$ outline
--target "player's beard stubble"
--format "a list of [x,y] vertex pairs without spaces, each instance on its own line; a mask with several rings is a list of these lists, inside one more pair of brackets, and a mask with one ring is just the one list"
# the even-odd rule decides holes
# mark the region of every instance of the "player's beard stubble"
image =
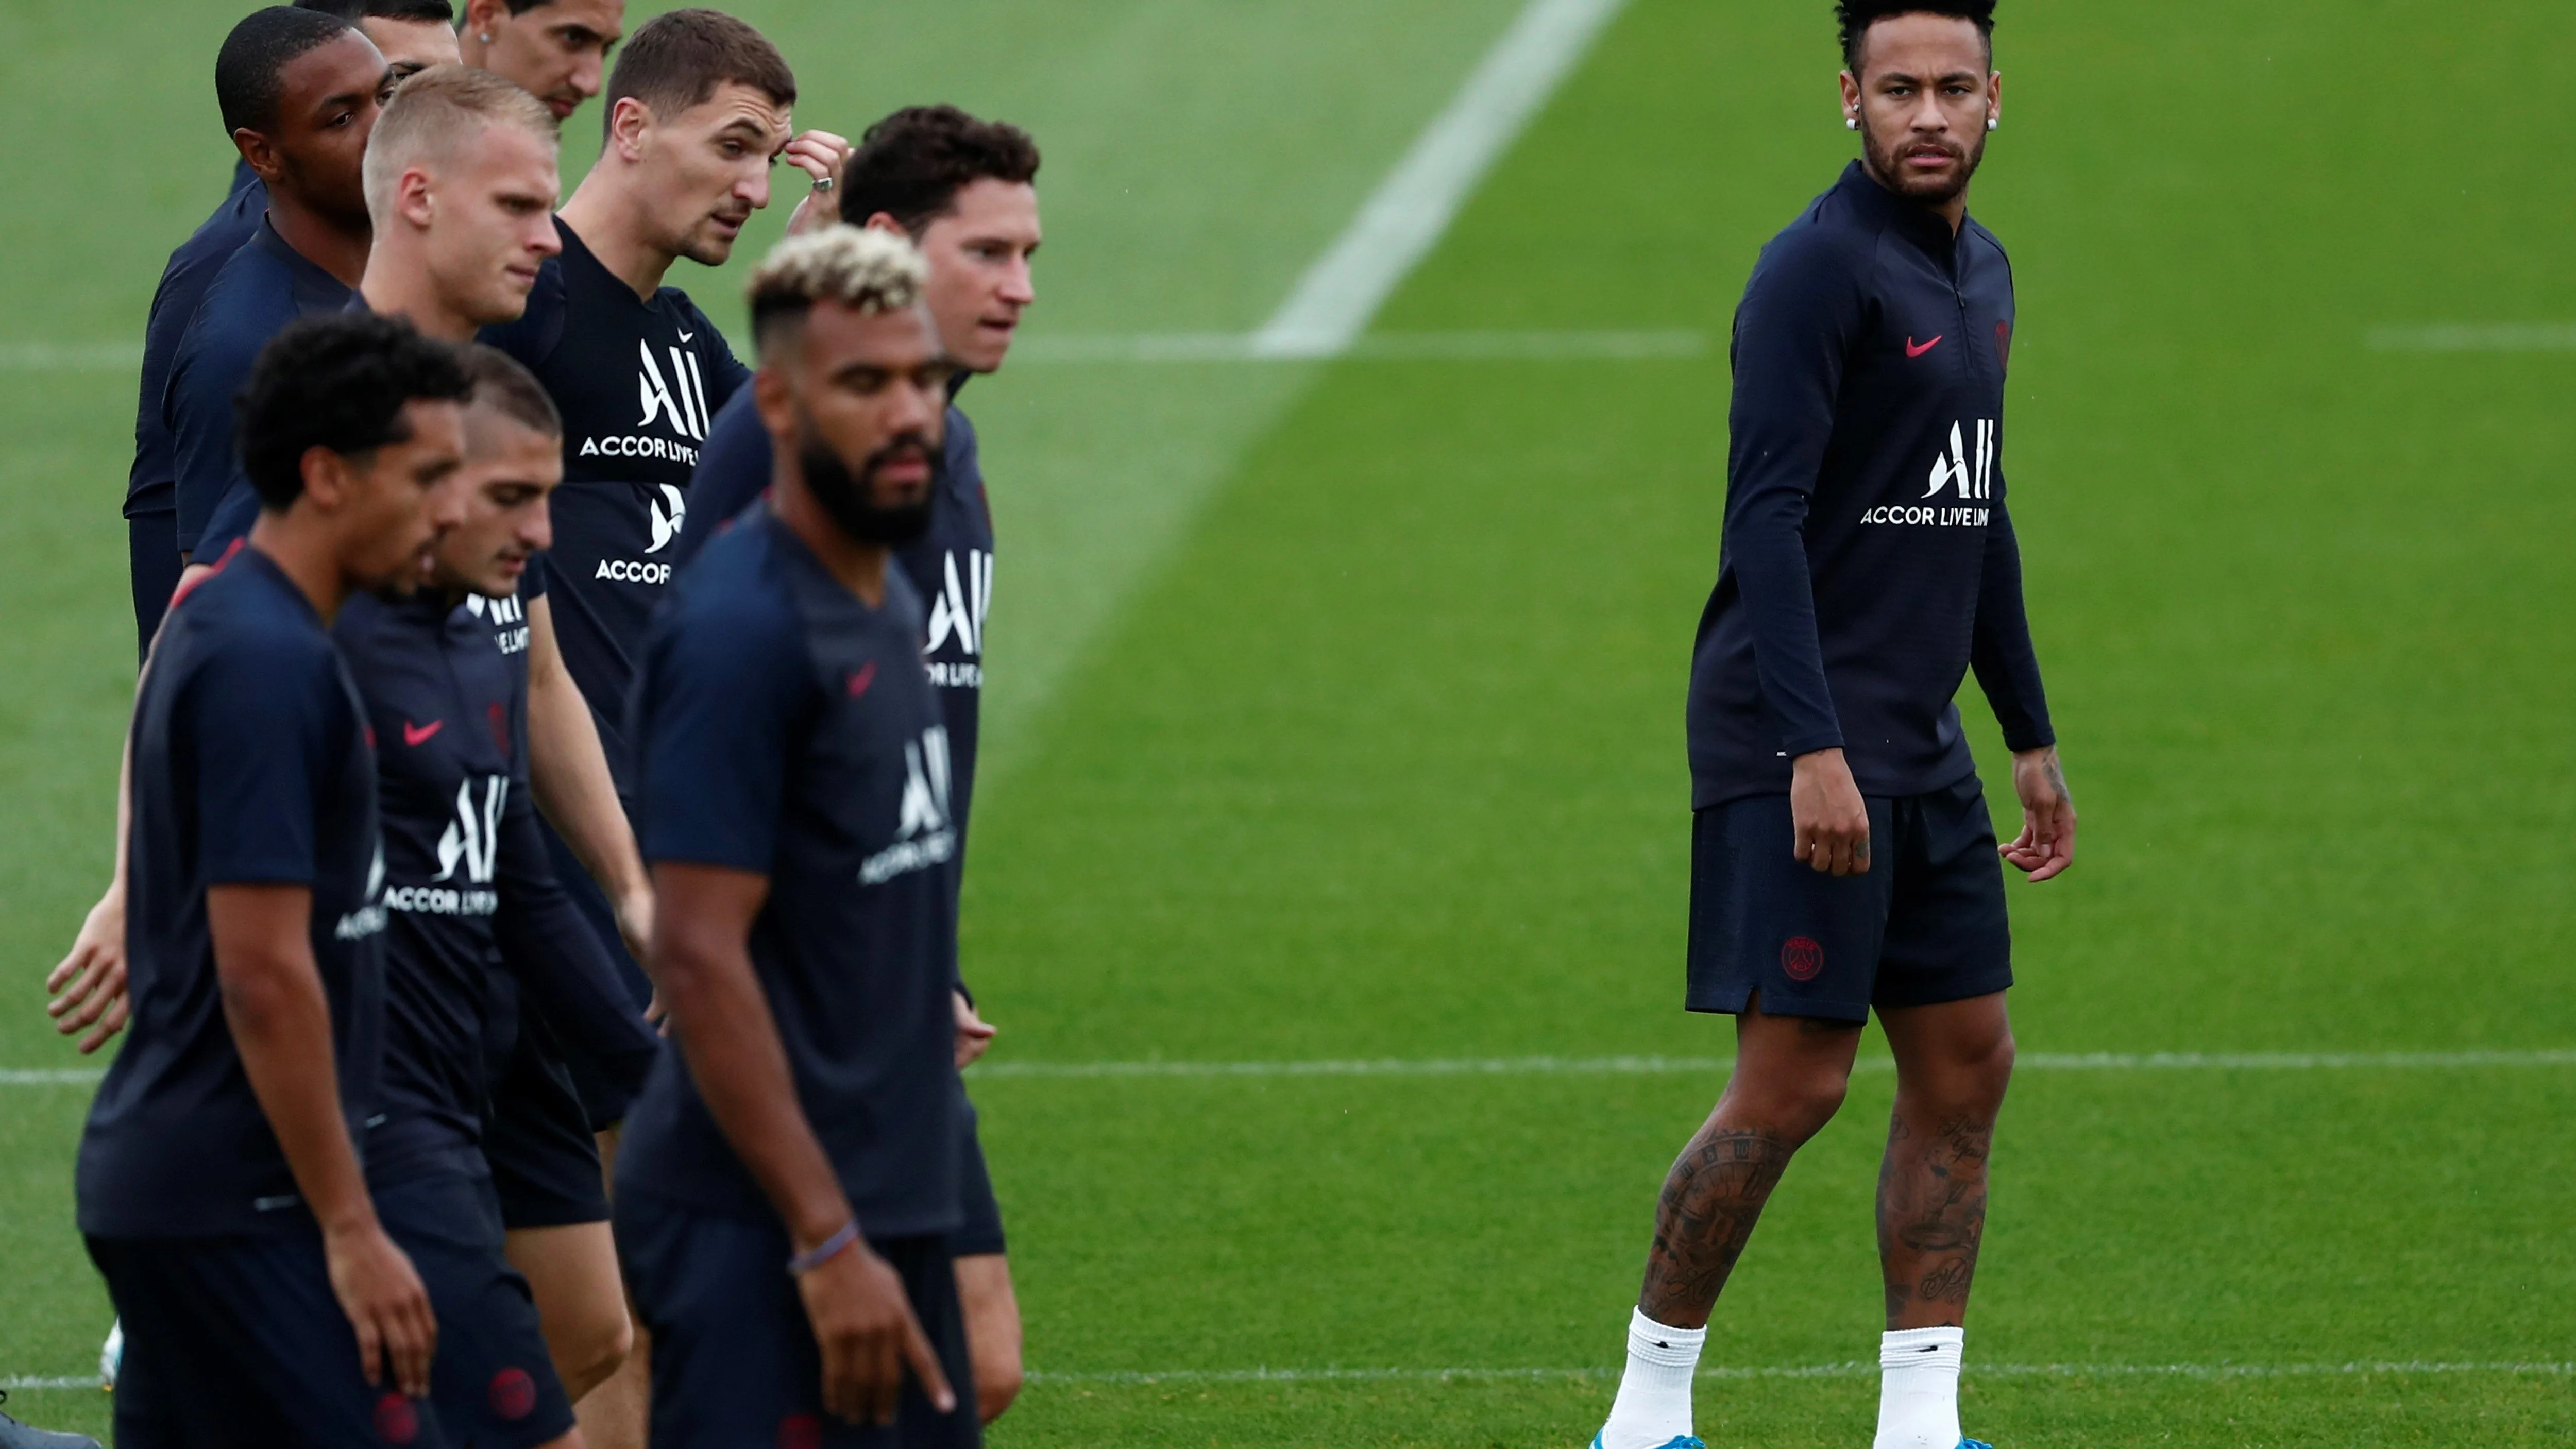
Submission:
[[[928,530],[934,498],[942,476],[944,459],[920,432],[902,433],[868,455],[854,472],[809,423],[800,429],[799,462],[805,485],[822,507],[849,536],[858,542],[896,548],[917,541]],[[926,459],[931,476],[917,503],[882,508],[874,502],[876,476],[886,465],[906,456]]]
[[1900,130],[1893,144],[1883,144],[1874,127],[1863,132],[1868,169],[1886,185],[1911,201],[1935,208],[1947,205],[1965,192],[1981,164],[1986,147],[1986,133],[1981,130],[1972,133],[1971,144],[1963,148],[1950,141],[1937,142],[1959,163],[1953,172],[1936,182],[1913,182],[1902,165],[1903,152],[1920,144],[1910,128]]

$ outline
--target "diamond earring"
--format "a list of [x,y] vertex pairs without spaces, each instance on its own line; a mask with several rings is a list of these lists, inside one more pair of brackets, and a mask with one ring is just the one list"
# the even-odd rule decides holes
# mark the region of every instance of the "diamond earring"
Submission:
[[1985,126],[1987,130],[1991,132],[1999,130],[1999,119],[1990,117],[1986,121]]
[[1856,131],[1860,130],[1860,122],[1857,116],[1847,116],[1845,122],[1847,130]]
[[485,32],[479,32],[477,36],[478,42],[487,45],[492,44],[492,35],[487,31]]

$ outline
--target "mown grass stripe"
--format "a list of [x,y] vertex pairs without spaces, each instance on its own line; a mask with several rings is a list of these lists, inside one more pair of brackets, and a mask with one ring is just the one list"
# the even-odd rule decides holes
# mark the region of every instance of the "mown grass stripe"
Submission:
[[[1601,1075],[1709,1074],[1730,1070],[1732,1058],[1643,1056],[1562,1057],[1536,1056],[1499,1058],[1275,1061],[1153,1061],[1066,1063],[992,1061],[969,1069],[976,1078],[1124,1078]],[[2022,1053],[2015,1064],[2019,1070],[2053,1071],[2330,1070],[2377,1069],[2540,1068],[2576,1066],[2576,1050],[2337,1053]],[[1893,1062],[1885,1058],[1870,1058],[1856,1065],[1861,1072],[1892,1071]]]

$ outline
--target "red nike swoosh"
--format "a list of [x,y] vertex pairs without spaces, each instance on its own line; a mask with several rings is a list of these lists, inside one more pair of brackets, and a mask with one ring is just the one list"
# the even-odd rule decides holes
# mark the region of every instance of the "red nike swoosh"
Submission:
[[406,719],[403,729],[404,738],[407,746],[416,748],[437,734],[443,727],[444,720],[435,720],[426,726],[415,726]]
[[1909,335],[1906,344],[1906,352],[1909,359],[1919,358],[1934,348],[1943,340],[1946,335],[1945,333],[1919,345],[1915,344]]

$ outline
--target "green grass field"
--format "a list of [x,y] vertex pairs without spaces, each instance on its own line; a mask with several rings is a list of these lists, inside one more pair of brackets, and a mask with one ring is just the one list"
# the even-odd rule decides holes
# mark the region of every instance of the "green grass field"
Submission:
[[[1718,1067],[1534,1071],[1527,1058],[1725,1057],[1726,1025],[1679,1011],[1688,822],[1681,697],[1722,510],[1728,316],[1756,250],[1843,162],[1824,0],[1634,0],[1377,320],[1378,332],[1687,330],[1709,339],[1697,359],[1151,364],[1040,362],[1045,338],[1249,329],[1265,318],[1519,9],[1516,0],[745,2],[801,68],[804,122],[850,129],[899,102],[951,97],[1039,132],[1050,237],[1029,357],[973,392],[1005,550],[993,634],[993,739],[969,883],[966,969],[1004,1035],[974,1090],[1012,1231],[1036,1378],[995,1444],[1575,1445],[1606,1408],[1661,1172],[1723,1083]],[[2014,892],[2023,1071],[2003,1126],[1965,1390],[1969,1432],[2005,1445],[2510,1445],[2576,1437],[2575,899],[2562,850],[2576,819],[2576,567],[2568,563],[2571,354],[2378,346],[2377,328],[2576,321],[2576,201],[2531,102],[2576,71],[2553,5],[2093,3],[2004,8],[2008,111],[1973,206],[2015,251],[2021,304],[2009,466],[2037,634],[2086,831],[2076,872]],[[9,0],[0,6],[0,114],[13,130],[0,374],[0,621],[0,1068],[73,1066],[41,1021],[41,981],[103,877],[130,643],[120,523],[133,373],[31,350],[133,338],[162,256],[216,198],[225,158],[204,90],[225,8]],[[1857,1445],[1871,1431],[1879,1305],[1868,1205],[1891,1077],[1865,1070],[1842,1117],[1792,1170],[1714,1323],[1698,1397],[1713,1445]],[[87,1088],[0,1084],[0,1381],[84,1374],[109,1313],[71,1225],[70,1163]],[[1499,1062],[1490,1072],[1080,1074],[1066,1067],[1162,1063]],[[96,1391],[20,1388],[13,1412],[105,1433]],[[2253,1054],[2238,1065],[2077,1067],[2083,1054]],[[742,266],[679,278],[730,318]],[[1980,759],[2002,758],[1971,690]]]

